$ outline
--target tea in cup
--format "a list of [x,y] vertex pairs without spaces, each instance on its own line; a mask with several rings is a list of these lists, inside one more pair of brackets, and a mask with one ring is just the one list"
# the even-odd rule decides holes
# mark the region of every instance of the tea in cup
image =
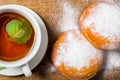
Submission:
[[39,49],[41,42],[41,32],[40,27],[38,23],[34,17],[27,11],[23,10],[18,7],[13,5],[14,6],[5,5],[4,6],[0,6],[0,66],[9,67],[21,67],[26,77],[28,77],[32,75],[31,71],[28,64],[29,61],[34,58],[34,57],[37,53]]

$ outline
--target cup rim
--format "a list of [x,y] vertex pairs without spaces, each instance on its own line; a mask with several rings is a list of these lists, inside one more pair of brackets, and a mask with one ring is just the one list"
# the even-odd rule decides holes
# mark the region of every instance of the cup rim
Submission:
[[29,50],[28,55],[27,55],[24,57],[18,60],[12,61],[6,61],[0,60],[0,66],[9,67],[17,67],[23,65],[27,63],[33,58],[34,58],[34,57],[37,53],[41,44],[41,30],[39,25],[37,21],[29,12],[24,10],[25,9],[22,10],[23,7],[20,8],[21,5],[2,5],[4,6],[0,6],[0,11],[3,11],[1,12],[0,13],[9,12],[11,12],[19,14],[23,16],[30,22],[33,27],[35,33],[34,40],[33,45],[32,43],[32,48]]

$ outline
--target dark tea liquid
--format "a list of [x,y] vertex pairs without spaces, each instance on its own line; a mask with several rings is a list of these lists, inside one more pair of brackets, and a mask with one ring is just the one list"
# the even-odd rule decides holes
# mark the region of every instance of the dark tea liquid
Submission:
[[[8,39],[10,38],[5,29],[7,23],[12,20],[15,19],[21,19],[26,21],[31,25],[24,17],[18,14],[14,13],[7,12],[5,13],[0,14],[0,58],[1,60],[12,61],[20,59],[26,56],[28,52],[31,48],[33,43],[34,38],[34,34],[33,32],[32,36],[30,40],[28,41],[26,42],[28,43],[22,44],[18,44],[15,42]],[[31,27],[33,30],[32,26]],[[34,29],[33,31],[34,32]]]

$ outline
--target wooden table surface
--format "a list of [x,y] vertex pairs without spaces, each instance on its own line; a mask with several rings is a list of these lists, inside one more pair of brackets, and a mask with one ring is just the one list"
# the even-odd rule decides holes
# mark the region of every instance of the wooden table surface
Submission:
[[[79,18],[81,11],[88,5],[94,2],[99,1],[97,0],[0,0],[0,5],[11,4],[17,4],[25,6],[33,10],[38,14],[41,16],[45,23],[47,28],[49,39],[49,43],[47,51],[45,56],[41,63],[33,70],[32,69],[33,74],[32,76],[28,78],[24,77],[24,75],[19,76],[15,77],[0,76],[0,80],[68,80],[67,78],[59,74],[52,64],[51,61],[50,57],[52,49],[52,47],[55,41],[59,35],[63,32],[71,29],[78,28],[78,23],[72,20],[75,25],[75,26],[71,28],[67,28],[66,25],[69,25],[69,21],[65,25],[65,22],[67,22],[66,19],[64,20],[65,15],[64,12],[63,6],[68,6],[74,9],[74,11],[72,15],[68,15],[68,19],[71,19],[75,16],[76,20],[77,21]],[[98,80],[98,78],[102,78],[99,80],[120,80],[120,75],[119,77],[120,71],[120,69],[118,75],[119,76],[112,76],[112,78],[111,79],[105,78],[101,75],[102,73],[102,71],[99,72],[97,76],[96,76],[91,80]],[[113,1],[117,2],[119,6],[119,0],[115,0]],[[109,0],[107,1],[111,1],[113,0]],[[64,28],[62,27],[66,27],[66,29]],[[98,0],[100,1],[102,0]]]

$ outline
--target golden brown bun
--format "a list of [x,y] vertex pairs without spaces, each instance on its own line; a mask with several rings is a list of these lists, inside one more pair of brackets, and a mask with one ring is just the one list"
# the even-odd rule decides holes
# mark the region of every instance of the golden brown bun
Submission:
[[[99,70],[103,60],[103,55],[101,51],[93,47],[82,35],[79,30],[70,30],[72,31],[65,32],[59,36],[59,37],[54,45],[52,53],[52,60],[54,65],[60,73],[67,77],[71,79],[75,79],[84,80],[92,78]],[[82,66],[83,67],[78,68],[70,65],[68,64],[66,64],[68,63],[74,64],[75,62],[76,64],[75,59],[78,59],[78,65]],[[70,43],[66,43],[72,40],[72,38],[75,38],[73,39],[79,43],[75,45],[75,42],[74,41],[69,44]],[[71,59],[73,63],[72,63],[68,60],[68,62],[66,63],[65,60],[67,58],[73,58]],[[83,66],[82,63],[81,62],[82,60],[87,61],[89,64],[86,66],[87,63],[83,63]],[[80,45],[81,43],[82,47],[77,48],[80,42]],[[61,46],[61,45],[66,45],[63,49]],[[71,47],[69,46],[73,46],[73,48],[67,48],[67,47]],[[72,55],[67,56],[65,55],[67,54],[71,54]],[[93,55],[88,57],[87,56],[88,54]],[[84,50],[88,50],[87,53],[85,53],[86,51]],[[62,59],[61,60],[60,62],[58,58]],[[62,54],[62,51],[66,51],[65,53],[63,52]],[[90,59],[86,59],[88,58],[90,57]],[[74,48],[75,46],[77,49]],[[81,48],[84,47],[85,49]],[[91,50],[87,49],[90,48]],[[68,53],[67,52],[66,50],[68,50]],[[84,58],[80,57],[83,56]],[[77,53],[74,53],[75,51]],[[73,50],[75,49],[76,51]],[[72,51],[73,53],[71,53]],[[64,56],[61,56],[62,55]],[[72,57],[73,56],[75,57]]]
[[[108,50],[112,50],[120,48],[120,42],[119,35],[115,35],[119,33],[120,32],[118,32],[114,34],[111,35],[113,36],[109,35],[112,33],[112,30],[111,32],[110,34],[107,32],[107,30],[104,29],[104,31],[101,30],[101,33],[99,32],[97,32],[95,24],[97,24],[97,21],[93,21],[93,24],[92,21],[90,25],[88,22],[84,22],[87,20],[88,20],[88,18],[92,19],[92,18],[96,19],[95,15],[96,15],[98,11],[96,11],[96,9],[99,5],[99,7],[104,5],[101,4],[107,5],[107,6],[109,10],[111,6],[114,7],[114,4],[106,2],[95,2],[97,3],[92,3],[94,4],[90,5],[86,8],[84,10],[81,15],[79,22],[81,31],[87,40],[96,47],[102,49]],[[104,11],[105,12],[101,14],[99,21],[101,20],[101,23],[103,19],[107,19],[105,18],[107,17],[101,15],[105,14],[106,16],[110,12]],[[107,18],[108,20],[109,23],[109,19],[110,21],[112,16],[109,17],[110,19]],[[115,21],[114,23],[118,24],[120,24]],[[108,28],[106,29],[110,29],[110,28],[112,29],[111,26]],[[108,37],[105,37],[105,35],[108,35]],[[106,24],[105,23],[104,24],[105,20],[102,25]],[[104,35],[102,33],[105,32],[106,32]],[[111,25],[112,25],[112,23],[110,24],[107,26]],[[100,10],[103,8],[98,9]],[[90,16],[93,18],[88,17]],[[112,40],[113,39],[115,40]]]

